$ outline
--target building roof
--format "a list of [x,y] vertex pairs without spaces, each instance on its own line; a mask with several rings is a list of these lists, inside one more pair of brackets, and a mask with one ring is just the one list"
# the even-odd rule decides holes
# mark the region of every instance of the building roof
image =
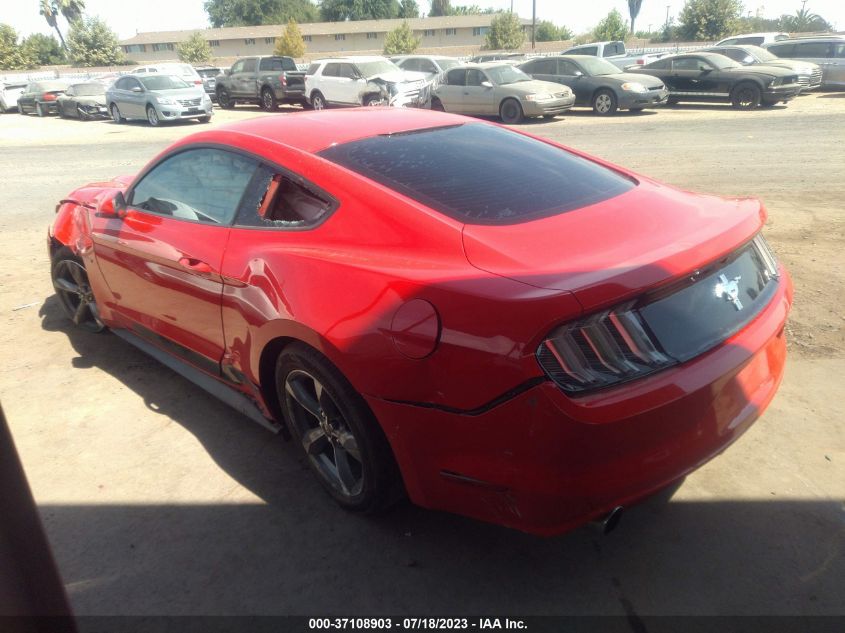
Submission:
[[[187,40],[193,34],[200,31],[207,40],[222,40],[273,37],[280,37],[286,27],[282,25],[268,25],[151,32],[138,33],[131,38],[120,41],[121,45],[168,43],[175,43]],[[337,22],[304,23],[298,25],[302,35],[326,35],[392,31],[405,20],[401,19],[383,19]],[[479,15],[446,16],[408,19],[409,27],[414,30],[457,28],[487,27],[498,14],[483,14]],[[519,18],[521,23],[530,25],[530,20]]]

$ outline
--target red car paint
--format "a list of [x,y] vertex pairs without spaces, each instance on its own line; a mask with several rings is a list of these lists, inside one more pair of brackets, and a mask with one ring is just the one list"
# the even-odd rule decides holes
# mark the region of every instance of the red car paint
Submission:
[[194,223],[185,231],[183,221],[130,208],[122,219],[97,217],[98,202],[132,187],[130,176],[77,189],[60,206],[50,234],[51,249],[63,243],[84,258],[103,322],[113,328],[133,327],[149,333],[149,341],[165,349],[172,343],[192,352],[199,368],[253,399],[267,418],[278,418],[272,369],[276,353],[289,341],[300,340],[324,353],[364,397],[389,440],[411,499],[420,506],[442,509],[540,534],[563,532],[673,482],[725,449],[760,415],[778,388],[785,360],[784,324],[792,301],[791,281],[783,268],[775,296],[751,322],[723,343],[690,361],[623,385],[576,397],[568,396],[544,375],[534,352],[554,327],[676,281],[735,250],[759,232],[766,215],[759,202],[689,194],[591,158],[635,180],[638,186],[610,200],[560,215],[506,227],[467,225],[314,154],[330,146],[377,135],[468,122],[462,117],[418,110],[368,108],[257,119],[188,136],[159,155],[196,144],[227,146],[282,165],[331,194],[341,205],[327,221],[307,231],[268,231]]

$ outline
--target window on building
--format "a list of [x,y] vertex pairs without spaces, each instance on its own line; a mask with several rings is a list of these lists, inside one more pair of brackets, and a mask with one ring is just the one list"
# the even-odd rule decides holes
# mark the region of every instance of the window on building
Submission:
[[174,43],[157,43],[152,45],[152,51],[174,51]]
[[335,34],[334,39],[337,41],[342,41],[346,39],[346,35],[344,34]]
[[245,38],[244,42],[246,46],[247,45],[254,45],[255,43],[255,39],[253,38]]
[[433,29],[425,29],[423,33],[424,37],[432,37],[434,36],[436,31]]
[[448,28],[444,29],[444,34],[447,36],[452,36],[456,35],[456,29],[454,28]]
[[312,39],[311,35],[303,35],[302,37],[304,42],[311,42],[312,40]]
[[366,35],[368,40],[369,39],[377,39],[378,35],[377,33],[373,32],[369,32]]
[[220,43],[219,40],[211,40],[208,42],[210,47],[219,47]]
[[477,37],[478,36],[482,36],[486,35],[489,31],[489,27],[473,27],[473,36]]
[[265,37],[264,39],[264,43],[266,44],[273,45],[275,44],[275,38],[273,37]]
[[143,44],[137,44],[133,45],[128,45],[124,47],[125,53],[131,53],[146,52],[146,46]]

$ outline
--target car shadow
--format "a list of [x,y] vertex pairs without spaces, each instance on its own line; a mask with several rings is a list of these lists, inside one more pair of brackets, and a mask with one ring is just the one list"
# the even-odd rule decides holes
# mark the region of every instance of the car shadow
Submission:
[[317,614],[321,615],[454,613],[587,614],[624,615],[635,622],[647,614],[840,614],[845,568],[842,507],[837,500],[671,501],[672,489],[627,510],[618,529],[605,537],[590,525],[556,538],[539,538],[457,516],[425,510],[403,501],[381,516],[365,517],[345,512],[335,505],[309,472],[297,446],[267,432],[113,334],[92,334],[70,326],[53,296],[39,309],[43,330],[67,336],[76,354],[69,364],[76,369],[95,367],[113,377],[141,398],[149,410],[171,419],[193,435],[220,469],[257,497],[257,501],[228,504],[47,504],[39,507],[76,614]]
[[[685,103],[667,104],[662,107],[669,110],[676,110],[680,111],[689,110],[730,111],[738,110],[729,103],[703,103],[691,102],[693,103],[683,102]],[[765,107],[761,106],[754,109],[753,111],[772,111],[783,110],[787,108],[789,104],[778,103],[774,105]]]

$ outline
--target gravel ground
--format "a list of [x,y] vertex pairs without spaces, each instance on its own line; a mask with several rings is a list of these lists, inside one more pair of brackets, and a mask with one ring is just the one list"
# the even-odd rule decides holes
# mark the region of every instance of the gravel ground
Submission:
[[[768,110],[737,112],[725,106],[682,106],[604,120],[586,111],[520,126],[689,190],[762,197],[770,212],[768,238],[793,275],[797,300],[788,329],[791,353],[782,389],[764,416],[734,447],[692,475],[678,491],[629,510],[617,531],[604,538],[588,527],[558,538],[542,539],[404,504],[377,520],[351,516],[336,508],[319,488],[295,450],[112,335],[90,335],[69,329],[51,295],[44,235],[57,201],[79,184],[135,171],[173,140],[209,126],[189,123],[152,129],[144,124],[85,123],[7,114],[0,118],[0,165],[4,209],[0,217],[4,267],[0,274],[0,395],[74,608],[80,614],[410,614],[452,613],[589,614],[843,614],[845,459],[842,388],[845,373],[843,211],[845,192],[845,93],[820,93]],[[211,126],[255,116],[285,116],[297,107],[269,115],[245,106],[233,112],[217,111]]]

